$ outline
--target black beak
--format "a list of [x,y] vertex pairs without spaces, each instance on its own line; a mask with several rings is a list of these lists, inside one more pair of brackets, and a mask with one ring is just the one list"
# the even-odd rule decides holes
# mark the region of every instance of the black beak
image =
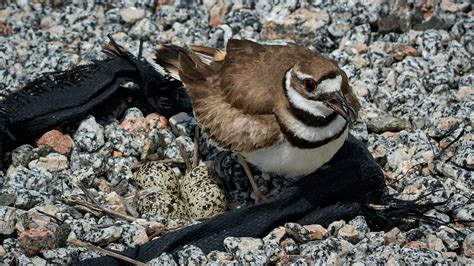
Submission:
[[354,119],[356,118],[356,113],[354,109],[341,92],[337,92],[331,99],[325,101],[326,105],[332,109],[337,113],[342,116],[345,120],[349,122],[349,124],[352,124]]

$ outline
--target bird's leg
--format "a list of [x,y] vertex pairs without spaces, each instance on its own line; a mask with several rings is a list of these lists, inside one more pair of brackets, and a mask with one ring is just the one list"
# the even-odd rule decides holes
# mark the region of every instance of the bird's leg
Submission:
[[265,182],[265,187],[269,190],[267,191],[271,191],[272,184],[271,179],[271,177],[269,173],[262,171],[262,175],[261,173],[262,178]]
[[240,154],[236,154],[236,158],[238,163],[242,166],[248,178],[252,188],[255,194],[255,202],[258,203],[266,202],[267,200],[266,196],[261,192],[256,183],[253,174],[252,174],[249,166],[245,160]]

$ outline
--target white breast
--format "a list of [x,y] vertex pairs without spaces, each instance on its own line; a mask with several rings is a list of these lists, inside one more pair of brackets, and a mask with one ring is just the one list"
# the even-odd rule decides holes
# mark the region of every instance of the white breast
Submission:
[[322,146],[312,149],[304,149],[296,148],[286,141],[276,146],[250,152],[242,153],[247,161],[257,166],[266,172],[270,172],[289,177],[295,177],[310,174],[316,170],[331,159],[344,143],[348,135],[348,129],[346,129],[340,137]]

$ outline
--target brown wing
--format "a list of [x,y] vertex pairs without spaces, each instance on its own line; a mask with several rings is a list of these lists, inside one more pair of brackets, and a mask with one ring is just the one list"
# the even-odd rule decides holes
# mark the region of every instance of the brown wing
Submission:
[[246,114],[241,110],[230,105],[225,99],[216,86],[217,81],[200,83],[185,83],[188,90],[190,92],[193,104],[193,109],[202,127],[208,136],[217,143],[219,147],[239,152],[246,152],[271,146],[282,141],[283,138],[274,114],[252,115]]
[[193,109],[203,129],[211,139],[215,141],[219,147],[239,152],[250,151],[270,146],[284,140],[275,117],[273,114],[246,114],[243,110],[231,105],[227,100],[220,86],[220,69],[227,59],[227,55],[222,61],[215,60],[209,64],[204,63],[200,54],[210,56],[213,52],[212,48],[206,49],[193,47],[197,52],[169,47],[162,47],[156,52],[157,60],[167,67],[178,71],[179,78],[185,84],[186,88],[190,95],[192,100]]

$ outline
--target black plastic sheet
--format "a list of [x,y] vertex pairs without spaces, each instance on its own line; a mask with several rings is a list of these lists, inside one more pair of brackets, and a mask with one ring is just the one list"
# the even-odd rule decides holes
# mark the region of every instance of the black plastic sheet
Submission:
[[[383,173],[364,145],[351,135],[342,148],[330,162],[324,167],[298,181],[296,192],[275,201],[256,205],[246,208],[231,211],[198,224],[173,232],[168,233],[157,239],[140,246],[126,250],[122,254],[140,261],[145,262],[157,257],[164,252],[175,253],[186,244],[192,244],[199,247],[206,253],[215,250],[223,250],[223,240],[230,236],[238,237],[242,236],[262,238],[273,229],[288,222],[297,222],[303,224],[328,224],[332,221],[345,218],[349,219],[367,212],[366,203],[378,203],[380,193],[385,189]],[[77,265],[126,265],[126,263],[107,256],[78,262]]]

